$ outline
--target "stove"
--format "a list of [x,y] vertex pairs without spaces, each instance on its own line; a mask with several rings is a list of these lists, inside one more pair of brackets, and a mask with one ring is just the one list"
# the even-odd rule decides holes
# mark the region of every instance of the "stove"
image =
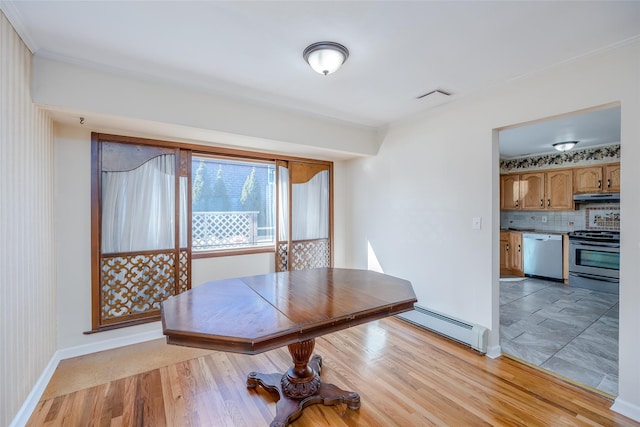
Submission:
[[569,233],[569,285],[579,287],[611,293],[618,293],[619,277],[620,235],[618,231],[592,230],[580,230]]

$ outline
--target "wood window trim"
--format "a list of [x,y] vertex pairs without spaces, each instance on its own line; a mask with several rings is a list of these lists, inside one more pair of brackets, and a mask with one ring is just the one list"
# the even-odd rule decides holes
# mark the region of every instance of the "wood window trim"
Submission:
[[[152,322],[160,321],[160,313],[154,314],[150,312],[146,316],[138,318],[132,316],[129,320],[113,323],[101,324],[100,315],[101,304],[99,287],[100,279],[101,229],[102,225],[100,208],[101,198],[100,142],[107,142],[123,143],[157,147],[176,150],[184,150],[188,152],[191,160],[191,155],[214,156],[242,160],[252,160],[272,162],[276,165],[289,162],[293,162],[315,165],[319,168],[329,170],[329,225],[330,255],[331,265],[333,265],[333,240],[334,228],[333,211],[334,207],[333,190],[333,161],[313,159],[262,152],[232,149],[221,147],[190,143],[99,133],[92,132],[91,139],[91,268],[92,295],[91,299],[92,329],[83,333],[89,334]],[[189,272],[191,269],[192,259],[196,259],[276,252],[276,246],[223,250],[192,253],[190,240],[191,228],[191,221],[187,221],[189,240],[187,251]],[[189,193],[191,192],[192,184],[191,164],[184,164],[184,158],[180,156],[181,162],[178,169],[188,168],[187,176]],[[188,215],[191,215],[191,201],[189,196]],[[180,226],[176,223],[176,229]]]

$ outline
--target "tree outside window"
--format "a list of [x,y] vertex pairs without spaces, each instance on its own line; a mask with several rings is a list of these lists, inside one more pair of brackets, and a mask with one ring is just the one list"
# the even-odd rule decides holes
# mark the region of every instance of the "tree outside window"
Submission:
[[237,161],[229,159],[199,157],[193,156],[192,170],[194,170],[192,208],[193,216],[193,251],[213,251],[226,249],[269,246],[274,245],[274,182],[270,177],[275,172],[273,163],[245,161]]

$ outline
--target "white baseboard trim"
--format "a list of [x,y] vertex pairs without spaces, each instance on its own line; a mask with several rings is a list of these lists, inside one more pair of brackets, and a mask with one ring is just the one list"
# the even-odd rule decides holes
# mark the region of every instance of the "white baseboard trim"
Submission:
[[93,343],[62,349],[57,351],[60,355],[60,360],[76,357],[97,352],[116,348],[148,341],[156,339],[163,338],[162,329],[145,332]]
[[21,427],[25,426],[38,403],[45,389],[54,373],[57,366],[60,360],[58,357],[58,352],[56,352],[47,365],[21,407],[11,423],[10,422],[9,427]]
[[502,356],[501,348],[499,344],[494,346],[489,346],[487,349],[486,356],[491,357],[489,358],[495,359]]
[[634,420],[640,422],[640,406],[632,404],[623,400],[619,398],[616,398],[613,405],[611,406],[611,410],[612,410]]
[[41,398],[43,393],[52,377],[58,364],[61,360],[125,346],[161,338],[163,338],[162,329],[112,339],[89,344],[67,348],[56,351],[24,402],[17,414],[9,425],[9,427],[21,427],[25,426]]

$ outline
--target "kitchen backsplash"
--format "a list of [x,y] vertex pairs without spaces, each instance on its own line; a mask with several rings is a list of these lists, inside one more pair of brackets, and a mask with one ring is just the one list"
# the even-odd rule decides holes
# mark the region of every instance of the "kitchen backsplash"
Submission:
[[620,210],[619,206],[600,206],[598,207],[586,208],[586,229],[597,230],[619,230],[620,226]]
[[616,162],[620,161],[620,144],[616,144],[594,148],[589,148],[581,150],[572,150],[568,152],[557,153],[513,159],[500,160],[500,173],[509,173],[523,171],[543,170],[545,169],[567,167],[582,166],[594,164]]
[[592,229],[603,230],[619,230],[620,226],[620,209],[619,204],[607,204],[603,205],[582,205],[579,210],[571,211],[501,211],[501,228],[505,228],[557,232],[566,232],[578,230]]

